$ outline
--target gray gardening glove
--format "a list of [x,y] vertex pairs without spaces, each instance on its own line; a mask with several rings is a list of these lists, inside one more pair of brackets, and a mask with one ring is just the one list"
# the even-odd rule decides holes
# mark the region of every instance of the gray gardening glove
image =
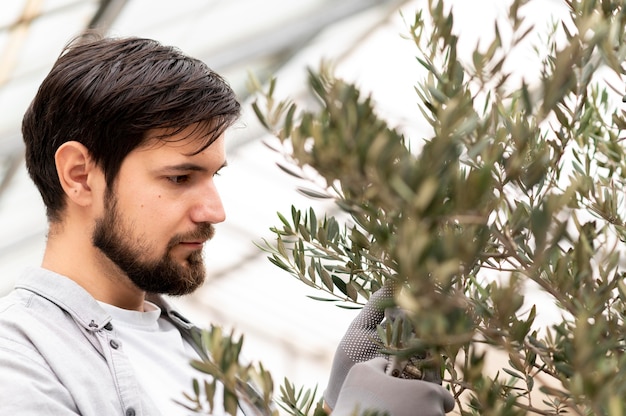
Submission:
[[454,409],[455,401],[451,394],[444,388],[436,383],[393,377],[386,374],[387,360],[383,358],[376,358],[366,362],[355,364],[349,372],[346,378],[333,409],[332,416],[344,416],[361,415],[365,410],[378,411],[381,415],[386,412],[389,416],[441,416]]
[[396,284],[391,280],[387,280],[381,289],[375,292],[360,312],[351,323],[337,348],[333,361],[329,382],[324,393],[324,400],[331,409],[334,407],[346,376],[350,370],[356,363],[369,360],[376,357],[384,356],[380,351],[381,341],[377,333],[377,327],[385,317],[385,307],[392,306]]

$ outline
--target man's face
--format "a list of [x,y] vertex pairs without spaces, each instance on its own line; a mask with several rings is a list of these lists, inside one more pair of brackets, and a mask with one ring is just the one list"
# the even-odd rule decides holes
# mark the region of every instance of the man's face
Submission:
[[193,155],[199,144],[191,133],[184,131],[167,142],[152,142],[130,153],[124,160],[112,190],[108,189],[104,196],[104,213],[95,223],[92,238],[93,244],[107,257],[139,288],[147,292],[180,295],[190,293],[203,283],[205,275],[202,253],[203,244],[214,235],[213,225],[225,220],[225,213],[213,178],[225,164],[224,138],[220,137],[201,153]]

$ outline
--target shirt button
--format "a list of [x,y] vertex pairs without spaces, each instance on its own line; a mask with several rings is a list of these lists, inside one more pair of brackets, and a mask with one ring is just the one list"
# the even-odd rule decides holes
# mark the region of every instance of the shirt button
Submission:
[[[110,340],[110,346],[114,349],[118,349],[120,345],[119,344],[116,340]],[[128,410],[132,410],[134,415],[134,410],[131,408]],[[127,414],[128,416],[128,412],[127,410]]]
[[126,416],[135,416],[136,412],[135,412],[134,408],[131,407],[127,409],[125,413]]

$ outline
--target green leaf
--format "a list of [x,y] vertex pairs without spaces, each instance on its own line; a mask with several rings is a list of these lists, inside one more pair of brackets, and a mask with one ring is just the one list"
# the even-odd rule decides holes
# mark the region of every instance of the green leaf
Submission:
[[311,295],[307,295],[308,298],[319,301],[326,302],[335,302],[338,300],[328,298],[315,296]]
[[322,269],[321,269],[319,274],[321,278],[322,282],[327,289],[332,293],[334,288],[334,280],[326,270]]
[[263,126],[264,127],[269,130],[271,129],[263,113],[259,108],[257,102],[253,102],[252,105],[253,110],[257,118]]
[[333,198],[330,195],[310,189],[306,188],[298,188],[297,191],[302,194],[308,197],[315,199],[329,199]]

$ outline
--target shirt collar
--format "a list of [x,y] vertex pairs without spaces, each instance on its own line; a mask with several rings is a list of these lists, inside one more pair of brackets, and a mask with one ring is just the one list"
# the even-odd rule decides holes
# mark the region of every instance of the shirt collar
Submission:
[[26,269],[18,280],[15,286],[16,288],[30,291],[48,300],[67,312],[79,324],[89,331],[98,331],[108,324],[112,318],[85,289],[69,278],[62,275],[40,267],[31,267]]
[[[101,330],[111,321],[112,317],[84,288],[70,278],[41,267],[29,267],[23,273],[14,287],[30,291],[50,301],[71,315],[73,319],[87,330],[92,332]],[[197,327],[177,311],[173,307],[162,295],[148,293],[146,299],[161,309],[162,315],[166,317],[184,333],[199,331]]]

